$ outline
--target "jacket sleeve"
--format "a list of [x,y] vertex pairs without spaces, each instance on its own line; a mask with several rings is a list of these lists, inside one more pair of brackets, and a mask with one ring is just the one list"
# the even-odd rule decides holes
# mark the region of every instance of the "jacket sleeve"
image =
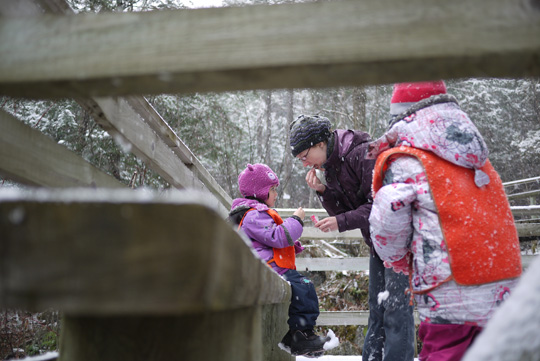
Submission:
[[410,180],[415,178],[406,170],[415,160],[409,157],[401,157],[389,166],[387,170],[384,185],[376,194],[369,219],[370,223],[371,240],[374,248],[377,253],[383,261],[394,262],[403,258],[409,251],[411,241],[413,233],[413,225],[412,210],[417,197],[417,188],[415,183]]
[[248,213],[247,213],[242,224],[242,229],[248,237],[260,243],[273,248],[284,248],[290,246],[294,246],[294,242],[301,237],[303,228],[299,221],[293,218],[288,218],[284,220],[283,224],[277,225],[270,215],[265,212],[253,211]]
[[346,203],[343,198],[348,196],[339,192],[334,192],[327,188],[320,198],[323,206],[331,216],[335,216],[337,220],[339,231],[342,232],[358,228],[368,230],[369,228],[369,221],[368,221],[372,206],[372,195],[371,188],[373,171],[375,160],[369,159],[365,159],[366,151],[366,147],[358,147],[358,149],[349,157],[350,161],[349,165],[343,165],[349,167],[358,181],[359,186],[357,189],[345,190],[347,192],[351,192],[350,197],[355,199],[361,204],[355,209],[349,209],[345,207]]

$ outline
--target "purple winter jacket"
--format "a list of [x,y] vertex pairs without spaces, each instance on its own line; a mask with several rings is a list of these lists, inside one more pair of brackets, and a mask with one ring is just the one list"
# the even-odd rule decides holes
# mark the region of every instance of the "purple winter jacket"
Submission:
[[[273,258],[273,248],[284,248],[290,246],[294,246],[296,255],[301,252],[303,248],[298,240],[302,234],[303,230],[303,223],[295,216],[284,219],[282,225],[277,225],[271,216],[265,211],[269,209],[267,205],[256,200],[243,198],[238,198],[233,200],[229,219],[232,223],[239,224],[241,219],[248,209],[255,208],[255,210],[247,213],[244,218],[241,228],[244,232],[251,240],[254,248],[262,260],[266,262]],[[274,271],[281,275],[289,269],[281,268],[273,262],[270,265]]]
[[[326,184],[324,194],[317,193],[322,204],[330,216],[336,216],[339,232],[360,228],[367,246],[372,246],[370,238],[369,217],[372,205],[372,179],[375,160],[365,158],[371,138],[367,133],[359,131],[338,129],[333,132],[333,145],[332,152],[328,155],[327,162],[323,165]],[[328,144],[332,146],[332,138]]]

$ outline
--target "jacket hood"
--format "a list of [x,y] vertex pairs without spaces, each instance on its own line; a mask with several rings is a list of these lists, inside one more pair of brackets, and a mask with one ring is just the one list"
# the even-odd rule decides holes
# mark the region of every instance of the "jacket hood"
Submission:
[[354,149],[360,144],[369,143],[371,139],[368,133],[360,131],[339,129],[334,131],[330,141],[329,142],[329,148],[333,150],[328,156],[327,163],[333,164],[336,160],[345,157]]
[[469,118],[467,114],[461,110],[454,96],[444,94],[431,97],[416,103],[403,113],[393,119],[386,133],[381,137],[373,142],[369,146],[367,158],[374,159],[385,150],[397,146],[403,145],[429,151],[446,160],[465,168],[478,169],[484,165],[488,157],[488,149],[479,131]]
[[265,211],[269,209],[269,208],[266,204],[254,199],[242,198],[237,198],[233,200],[231,208],[231,213],[238,209],[239,208],[254,208],[259,211]]
[[253,208],[259,211],[265,211],[270,208],[265,204],[253,199],[241,198],[237,198],[233,200],[230,213],[229,212],[228,220],[233,224],[239,224],[242,219],[244,215],[249,209]]

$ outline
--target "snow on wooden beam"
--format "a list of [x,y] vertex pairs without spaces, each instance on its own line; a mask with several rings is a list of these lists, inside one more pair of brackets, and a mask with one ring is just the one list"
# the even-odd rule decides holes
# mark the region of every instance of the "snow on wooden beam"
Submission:
[[[360,230],[358,229],[341,232],[336,231],[328,232],[324,232],[314,227],[305,227],[301,237],[302,240],[362,240],[363,237]],[[536,237],[540,236],[540,223],[517,223],[515,224],[518,234],[518,236],[522,238],[529,237]]]
[[324,232],[317,228],[313,227],[305,227],[301,237],[301,239],[319,240],[338,239],[363,239],[363,237],[360,230],[358,229],[342,232],[335,231],[329,232]]
[[221,187],[179,138],[176,134],[143,97],[115,98],[100,98],[88,99],[80,102],[92,115],[97,122],[118,142],[124,145],[126,151],[131,152],[141,159],[152,169],[172,185],[177,188],[190,188],[202,191],[208,191],[216,200],[216,206],[224,217],[228,212],[232,201],[230,197]]
[[240,90],[244,89],[349,86],[442,78],[477,77],[523,77],[540,75],[540,7],[537,0],[496,0],[437,2],[426,0],[372,0],[366,1],[345,0],[341,1],[134,13],[116,13],[65,15],[46,15],[22,18],[3,18],[0,36],[0,95],[41,98],[107,96],[135,94],[183,93]]
[[117,188],[126,186],[113,177],[104,173],[65,147],[56,143],[53,139],[30,127],[4,111],[0,110],[0,175],[24,184],[51,187],[64,187]]
[[[77,102],[90,113],[93,117],[111,136],[122,144],[124,149],[131,151],[141,159],[145,161],[147,165],[171,184],[178,188],[186,188],[190,187],[201,190],[207,190],[213,194],[217,201],[217,207],[223,215],[227,214],[232,200],[178,136],[144,97],[139,95],[121,99],[85,98],[76,98]],[[43,12],[69,14],[73,15],[72,11],[64,0],[9,0],[0,12],[5,16],[37,16]],[[62,184],[47,184],[51,186],[70,186]],[[156,149],[161,151],[160,156],[155,155]],[[31,168],[26,171],[31,173]]]
[[101,314],[132,315],[185,314],[277,303],[290,302],[290,289],[287,283],[256,257],[243,239],[205,201],[206,193],[181,192],[159,195],[126,189],[110,191],[106,190],[45,190],[30,192],[0,191],[0,307],[14,307],[33,310],[51,307],[73,314]]
[[[309,219],[310,215],[315,215],[320,219],[328,217],[328,213],[323,209],[304,209],[306,216],[305,222],[306,224],[301,239],[322,240],[351,239],[356,239],[361,240],[363,237],[359,229],[342,232],[332,231],[334,232],[324,232],[314,227]],[[540,223],[516,223],[516,227],[519,237],[531,237],[540,236]],[[540,215],[540,206],[533,205],[531,206],[510,206],[514,216],[528,216],[528,217]],[[296,209],[287,208],[277,209],[282,217],[291,217]]]
[[[369,270],[369,257],[338,257],[334,258],[324,257],[313,258],[303,257],[299,257],[295,260],[298,271],[347,271],[360,272]],[[522,262],[523,268],[528,268],[529,266],[538,256],[532,255],[522,255]]]
[[[317,326],[338,326],[359,325],[363,325],[367,326],[369,318],[369,311],[322,311],[317,319]],[[420,322],[419,317],[417,312],[415,310],[414,314],[415,324],[419,324]]]

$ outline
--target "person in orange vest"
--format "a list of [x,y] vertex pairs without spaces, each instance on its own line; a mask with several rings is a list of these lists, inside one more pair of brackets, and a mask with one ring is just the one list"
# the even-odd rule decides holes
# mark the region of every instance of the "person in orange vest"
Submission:
[[373,246],[386,266],[409,275],[411,296],[415,299],[420,319],[419,338],[424,343],[418,359],[434,361],[460,360],[497,308],[510,294],[522,272],[519,241],[512,214],[500,178],[489,162],[487,146],[477,128],[459,106],[456,98],[447,94],[444,81],[395,84],[391,101],[392,120],[386,134],[370,144],[367,158],[377,158],[373,178],[373,204],[369,220]]
[[279,185],[279,180],[276,174],[266,164],[248,164],[238,177],[238,185],[242,198],[234,199],[228,219],[240,229],[251,239],[253,247],[257,252],[259,257],[264,261],[276,272],[291,284],[292,294],[288,320],[289,330],[280,343],[280,347],[293,355],[321,356],[324,351],[324,345],[331,338],[317,335],[314,330],[319,313],[319,304],[315,288],[310,279],[296,271],[295,260],[295,255],[304,249],[298,240],[303,232],[303,220],[306,214],[300,206],[291,217],[283,220],[273,208],[277,198],[276,189]]

